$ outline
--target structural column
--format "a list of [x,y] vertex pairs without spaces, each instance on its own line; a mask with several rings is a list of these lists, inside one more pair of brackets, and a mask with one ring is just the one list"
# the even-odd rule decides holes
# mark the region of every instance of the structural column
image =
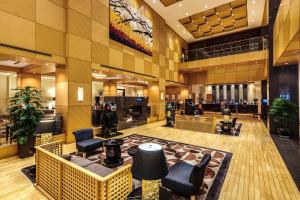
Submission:
[[17,76],[17,87],[22,87],[22,88],[27,86],[31,86],[37,88],[41,88],[41,75],[39,74],[23,73],[19,73]]
[[66,66],[58,67],[56,76],[56,111],[63,114],[64,120],[64,129],[67,143],[71,143],[75,141],[72,131],[84,128],[90,128],[91,126],[92,87],[91,64],[91,37],[92,33],[91,28],[91,1],[83,0],[85,1],[67,1],[66,8],[67,13],[66,40]]
[[149,84],[148,90],[148,94],[149,100],[148,98],[149,104],[149,105],[151,108],[151,114],[152,116],[156,116],[158,119],[159,120],[163,120],[165,117],[165,91],[166,93],[165,84],[165,80],[163,79],[159,79],[159,81],[154,83]]
[[157,116],[158,118],[158,113],[159,113],[158,109],[159,105],[159,90],[158,81],[157,83],[153,83],[149,84],[148,89],[148,102],[149,100],[148,104],[151,108],[151,116]]
[[158,110],[158,120],[162,120],[165,119],[165,108],[166,100],[165,102],[166,87],[166,83],[165,79],[163,79],[159,78],[159,83],[158,81],[159,89],[159,99],[158,103],[159,101]]
[[117,96],[117,83],[110,81],[106,81],[108,82],[104,82],[103,87],[103,95],[106,96]]

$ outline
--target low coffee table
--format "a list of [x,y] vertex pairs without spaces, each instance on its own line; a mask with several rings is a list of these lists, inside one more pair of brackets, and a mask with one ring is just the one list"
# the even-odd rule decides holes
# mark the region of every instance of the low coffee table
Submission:
[[222,132],[223,131],[226,133],[230,132],[233,124],[231,121],[220,121],[221,125]]
[[124,159],[121,156],[121,148],[120,146],[125,142],[121,139],[109,139],[111,140],[107,140],[104,142],[104,146],[106,150],[106,159],[104,159],[102,164],[107,167],[117,167],[123,164],[124,163]]

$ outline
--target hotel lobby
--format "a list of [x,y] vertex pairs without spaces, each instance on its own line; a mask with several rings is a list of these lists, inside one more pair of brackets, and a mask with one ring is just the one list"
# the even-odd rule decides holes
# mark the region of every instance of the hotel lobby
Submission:
[[40,200],[44,199],[67,200],[235,200],[300,200],[300,145],[299,141],[300,55],[300,0],[71,0],[0,0],[0,117],[0,200]]

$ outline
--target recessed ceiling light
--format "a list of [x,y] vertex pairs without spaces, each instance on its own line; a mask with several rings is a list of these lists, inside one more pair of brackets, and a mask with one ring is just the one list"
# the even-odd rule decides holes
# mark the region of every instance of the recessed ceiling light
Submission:
[[189,14],[187,11],[186,13],[185,13],[187,17]]
[[290,63],[286,62],[285,65],[288,65]]
[[177,6],[182,7],[182,3],[178,3],[180,4]]
[[177,24],[178,29],[179,28],[179,24]]
[[205,9],[209,8],[207,7],[209,6],[205,5]]
[[156,0],[151,1],[154,3],[156,3]]
[[255,4],[255,0],[253,0],[252,3],[253,4]]
[[255,13],[255,11],[250,12],[252,13],[253,16]]
[[183,31],[184,35],[186,32],[187,31]]

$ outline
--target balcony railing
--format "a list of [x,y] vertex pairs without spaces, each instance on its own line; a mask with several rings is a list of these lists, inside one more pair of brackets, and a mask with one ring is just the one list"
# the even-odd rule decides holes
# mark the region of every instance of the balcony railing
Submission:
[[221,44],[192,50],[185,51],[182,55],[181,61],[183,62],[192,61],[211,58],[231,55],[249,52],[263,50],[268,48],[268,41],[267,36],[261,36],[259,37],[255,37],[243,40],[240,40],[228,43]]

